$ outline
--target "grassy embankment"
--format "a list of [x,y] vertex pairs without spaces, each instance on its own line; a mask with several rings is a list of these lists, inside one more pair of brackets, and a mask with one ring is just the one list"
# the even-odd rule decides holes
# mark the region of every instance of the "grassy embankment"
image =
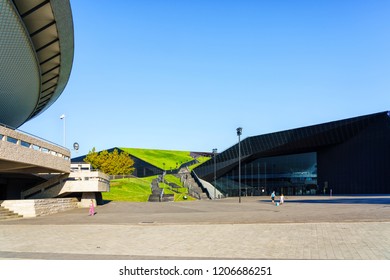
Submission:
[[189,167],[190,171],[191,171],[198,166],[211,159],[212,158],[208,157],[201,156],[197,158],[198,163],[194,164],[190,166]]
[[148,199],[151,193],[151,183],[155,176],[150,177],[140,178],[128,178],[111,180],[110,185],[110,192],[102,193],[103,197],[103,200],[121,201],[138,202],[144,202],[148,201]]
[[174,201],[194,200],[196,199],[194,198],[189,196],[188,193],[188,189],[184,187],[179,178],[178,178],[173,175],[169,174],[164,177],[164,179],[169,183],[173,183],[182,187],[178,188],[174,188],[177,192],[172,191],[172,188],[168,185],[164,184],[160,184],[160,187],[164,188],[164,193],[173,194],[174,194]]
[[[147,202],[151,192],[151,181],[158,176],[150,176],[152,177],[117,179],[111,181],[109,193],[103,193],[103,199],[106,200],[120,201],[141,202]],[[183,151],[154,150],[131,148],[120,148],[122,149],[130,154],[147,162],[159,168],[167,170],[174,169],[184,163],[192,161],[194,159],[190,156],[190,152]],[[181,186],[181,188],[173,188],[178,192],[174,192],[172,187],[166,184],[160,184],[160,188],[163,188],[165,194],[174,194],[174,201],[196,200],[188,195],[188,189],[183,186],[179,179],[173,175],[167,174],[165,177],[165,181]],[[205,157],[200,157],[197,159],[201,162],[189,167],[192,169],[210,158]]]
[[[103,193],[103,199],[106,200],[117,201],[140,202],[147,202],[151,192],[151,182],[157,176],[150,176],[152,177],[140,178],[133,178],[115,179],[110,182],[110,192],[106,193]],[[160,188],[163,188],[165,194],[174,194],[174,201],[196,200],[188,195],[188,189],[184,187],[178,188],[173,188],[164,183],[160,184]],[[165,178],[166,182],[174,183],[180,186],[183,186],[179,179],[172,175],[166,175]],[[178,192],[172,190],[174,189]]]
[[147,162],[161,169],[166,170],[175,169],[184,163],[192,161],[194,159],[190,155],[190,151],[182,151],[160,150],[147,149],[131,148],[120,148],[123,150],[134,156]]

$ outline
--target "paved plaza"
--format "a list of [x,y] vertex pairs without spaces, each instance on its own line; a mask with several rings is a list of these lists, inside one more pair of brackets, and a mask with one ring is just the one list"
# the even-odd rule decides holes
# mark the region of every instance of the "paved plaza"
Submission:
[[52,215],[35,218],[0,221],[0,259],[100,259],[104,260],[149,259],[285,259],[304,260],[308,259],[323,260],[390,260],[390,196],[361,196],[325,197],[315,196],[313,197],[287,197],[284,205],[276,206],[266,197],[242,197],[242,203],[238,203],[238,198],[231,198],[213,201],[208,200],[183,202],[143,203],[110,202],[96,208],[97,215],[88,217],[88,209],[77,209]]

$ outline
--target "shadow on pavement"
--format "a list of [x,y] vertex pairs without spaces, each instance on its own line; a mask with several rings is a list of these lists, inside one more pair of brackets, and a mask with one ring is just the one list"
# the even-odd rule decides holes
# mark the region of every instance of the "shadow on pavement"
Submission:
[[[285,203],[291,204],[294,203],[315,204],[390,204],[390,197],[371,197],[363,198],[365,197],[353,198],[338,198],[334,197],[336,198],[313,199],[292,199],[294,200],[285,199]],[[270,199],[266,200],[261,200],[261,202],[266,202],[270,203]],[[276,203],[280,200],[276,199]]]

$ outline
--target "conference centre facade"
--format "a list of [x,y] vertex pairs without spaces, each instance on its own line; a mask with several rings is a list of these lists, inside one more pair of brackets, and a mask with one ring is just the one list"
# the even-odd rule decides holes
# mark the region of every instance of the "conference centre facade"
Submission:
[[[294,129],[246,138],[230,148],[219,154],[213,159],[194,169],[197,176],[217,187],[217,190],[226,196],[253,195],[269,195],[273,190],[278,194],[290,195],[355,194],[390,194],[390,112],[379,113]],[[241,164],[241,172],[238,171]]]

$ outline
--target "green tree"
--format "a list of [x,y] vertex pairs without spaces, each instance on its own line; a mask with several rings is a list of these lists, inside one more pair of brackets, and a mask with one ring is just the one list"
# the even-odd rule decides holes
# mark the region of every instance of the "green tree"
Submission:
[[84,162],[90,163],[93,169],[98,169],[98,165],[99,167],[100,165],[98,161],[98,154],[95,149],[95,146],[87,155],[84,159]]
[[94,147],[87,155],[84,159],[84,161],[91,164],[92,168],[101,170],[103,172],[110,175],[128,175],[133,173],[134,169],[133,164],[134,166],[134,161],[127,152],[122,151],[120,152],[116,149],[110,153],[106,150],[97,153]]

